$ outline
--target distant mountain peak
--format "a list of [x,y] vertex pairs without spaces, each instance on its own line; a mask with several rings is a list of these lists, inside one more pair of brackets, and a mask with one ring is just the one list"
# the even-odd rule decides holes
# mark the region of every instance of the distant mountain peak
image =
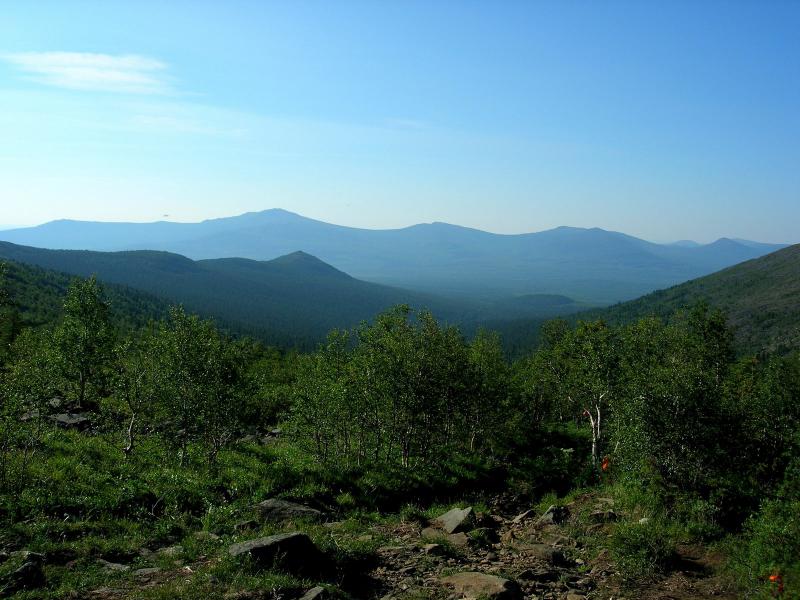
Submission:
[[308,272],[313,272],[318,275],[333,275],[349,279],[352,277],[344,272],[337,269],[313,255],[301,250],[293,252],[266,262],[271,265],[286,267],[295,270],[302,270]]

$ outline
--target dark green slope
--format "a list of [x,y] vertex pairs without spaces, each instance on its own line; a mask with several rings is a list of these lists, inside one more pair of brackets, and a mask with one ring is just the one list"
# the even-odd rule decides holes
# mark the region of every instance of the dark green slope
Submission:
[[276,344],[308,346],[318,342],[330,329],[351,327],[398,303],[430,308],[443,318],[456,320],[459,309],[450,303],[425,295],[360,281],[301,251],[266,262],[237,258],[194,261],[179,255],[157,251],[101,252],[39,249],[0,242],[0,257],[81,276],[97,275],[101,281],[129,286],[157,296],[169,302],[183,304],[189,310],[218,319],[222,325],[232,330],[254,334]]
[[762,257],[744,262],[707,276],[646,295],[639,299],[579,314],[580,318],[602,318],[612,323],[627,322],[649,315],[666,317],[680,309],[703,301],[726,311],[735,330],[739,347],[746,352],[768,351],[782,353],[800,348],[800,243],[777,251]]
[[[5,266],[7,291],[20,321],[14,324],[7,322],[11,313],[4,310],[4,327],[36,326],[53,323],[60,318],[67,289],[74,276],[64,273],[46,269],[32,265],[0,259]],[[159,298],[124,286],[109,284],[104,284],[105,295],[111,306],[111,316],[114,323],[124,329],[134,329],[142,326],[152,319],[157,319],[166,315],[169,305]],[[7,333],[2,339],[7,339]]]

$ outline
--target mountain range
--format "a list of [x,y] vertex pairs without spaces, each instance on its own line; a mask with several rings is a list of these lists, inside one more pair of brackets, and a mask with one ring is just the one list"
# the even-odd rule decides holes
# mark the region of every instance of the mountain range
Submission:
[[111,223],[58,220],[35,227],[0,231],[0,240],[42,248],[105,251],[154,250],[176,253],[194,260],[234,258],[266,261],[301,250],[358,279],[443,296],[474,300],[509,301],[531,295],[540,298],[552,295],[566,296],[580,304],[603,305],[630,299],[775,251],[784,246],[724,238],[704,245],[687,242],[661,245],[610,230],[563,227],[536,233],[504,235],[442,223],[421,224],[399,229],[375,230],[347,227],[314,220],[280,209],[276,209],[195,223]]
[[268,261],[234,258],[193,260],[181,255],[160,251],[132,251],[106,252],[75,250],[51,250],[0,242],[0,260],[10,261],[14,266],[31,265],[43,270],[42,280],[58,280],[64,289],[65,274],[86,277],[95,275],[104,283],[145,293],[165,304],[181,304],[191,311],[216,319],[220,325],[234,332],[251,334],[267,342],[286,347],[312,347],[332,329],[352,327],[397,304],[429,309],[440,319],[473,330],[485,321],[510,316],[520,318],[544,318],[577,311],[585,307],[561,295],[528,295],[495,301],[457,300],[359,280],[302,251],[296,252]]

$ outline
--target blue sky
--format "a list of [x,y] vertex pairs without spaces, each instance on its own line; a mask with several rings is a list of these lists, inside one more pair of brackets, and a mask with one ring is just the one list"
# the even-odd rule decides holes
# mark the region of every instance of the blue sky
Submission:
[[725,236],[780,242],[800,241],[800,2],[359,2],[45,1],[3,1],[0,23],[0,224],[34,224],[57,218],[148,221],[164,218],[189,221],[278,207],[331,222],[368,227],[394,227],[439,220],[500,232],[536,231],[560,225],[597,226],[660,241],[689,238],[706,241]]

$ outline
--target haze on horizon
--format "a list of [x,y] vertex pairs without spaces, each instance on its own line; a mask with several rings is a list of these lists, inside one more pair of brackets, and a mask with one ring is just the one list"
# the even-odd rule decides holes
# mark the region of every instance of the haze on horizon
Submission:
[[761,3],[492,3],[244,2],[216,3],[98,2],[9,2],[0,25],[0,126],[0,224],[32,225],[60,218],[109,221],[196,221],[277,207],[328,222],[358,227],[391,228],[438,220],[500,233],[541,231],[562,225],[610,229],[656,241],[729,237],[772,242],[800,242],[800,42],[800,4],[787,2]]

